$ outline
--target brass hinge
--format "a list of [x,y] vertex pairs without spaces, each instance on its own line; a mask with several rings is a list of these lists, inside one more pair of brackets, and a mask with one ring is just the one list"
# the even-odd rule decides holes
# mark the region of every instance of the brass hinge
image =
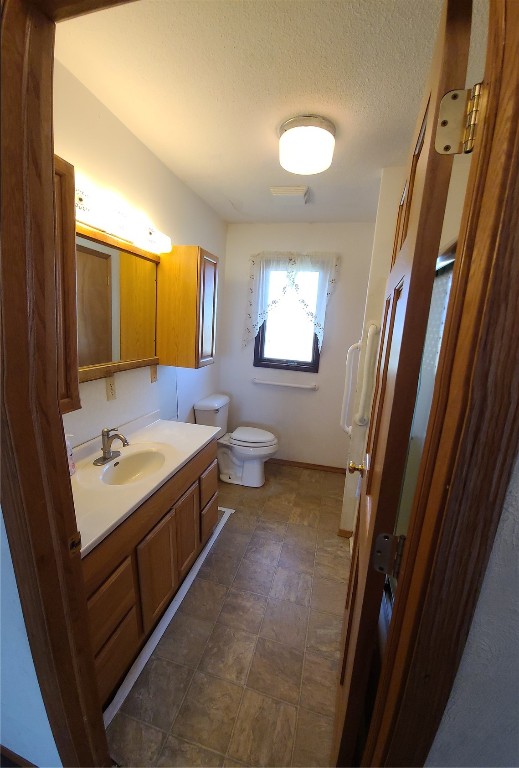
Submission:
[[445,94],[440,103],[437,127],[435,139],[435,150],[441,154],[467,154],[472,152],[474,147],[479,115],[482,84],[477,82],[472,88],[464,90],[454,90]]
[[397,536],[392,534],[382,533],[377,536],[374,547],[372,557],[372,564],[376,571],[393,577],[397,579],[399,575],[401,563],[403,555],[406,538],[404,535]]
[[72,556],[81,549],[81,536],[80,532],[76,532],[69,540],[69,551]]

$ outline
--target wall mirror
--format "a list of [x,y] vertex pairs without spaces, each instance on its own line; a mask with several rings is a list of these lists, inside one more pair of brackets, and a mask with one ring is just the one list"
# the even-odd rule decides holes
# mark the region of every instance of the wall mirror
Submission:
[[80,382],[106,377],[118,371],[149,365],[157,364],[155,340],[156,334],[156,288],[157,266],[161,259],[157,255],[140,249],[119,239],[78,223],[76,227],[77,316],[78,326],[78,357]]

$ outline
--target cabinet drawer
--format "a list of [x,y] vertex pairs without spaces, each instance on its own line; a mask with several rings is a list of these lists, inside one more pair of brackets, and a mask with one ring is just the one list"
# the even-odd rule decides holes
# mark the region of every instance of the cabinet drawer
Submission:
[[139,632],[136,607],[134,606],[120,624],[96,657],[95,661],[99,690],[101,701],[104,704],[132,662],[139,648]]
[[88,600],[89,624],[94,655],[99,651],[136,601],[131,559],[127,557],[122,563]]
[[201,536],[202,546],[207,541],[218,521],[218,495],[216,494],[202,511],[201,516]]
[[218,489],[218,472],[217,461],[215,460],[200,477],[200,506],[202,510],[209,502],[217,491]]

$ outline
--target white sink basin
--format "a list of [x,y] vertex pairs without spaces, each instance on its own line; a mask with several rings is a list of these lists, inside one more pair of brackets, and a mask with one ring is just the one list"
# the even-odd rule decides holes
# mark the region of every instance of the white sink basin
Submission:
[[121,456],[103,470],[102,475],[102,481],[109,485],[124,485],[136,482],[153,473],[160,469],[163,465],[165,461],[165,457],[164,453],[156,449],[143,449],[130,454]]

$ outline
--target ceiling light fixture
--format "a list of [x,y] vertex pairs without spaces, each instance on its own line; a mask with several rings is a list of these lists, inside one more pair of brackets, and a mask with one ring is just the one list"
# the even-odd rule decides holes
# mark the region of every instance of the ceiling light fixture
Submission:
[[332,122],[322,117],[313,115],[304,115],[289,119],[280,126],[279,133],[279,157],[280,165],[286,170],[292,173],[302,175],[313,175],[327,170],[330,166],[332,161],[335,143],[335,127]]

